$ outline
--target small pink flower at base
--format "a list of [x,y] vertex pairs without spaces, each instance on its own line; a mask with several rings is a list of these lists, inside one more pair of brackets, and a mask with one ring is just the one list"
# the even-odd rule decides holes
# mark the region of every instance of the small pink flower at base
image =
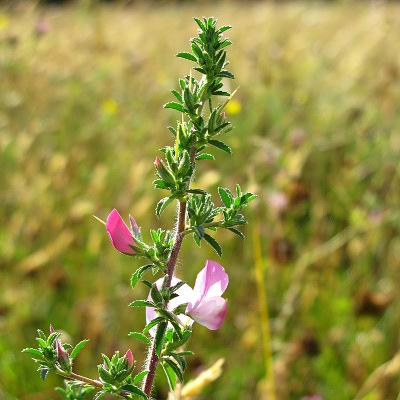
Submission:
[[[186,284],[180,287],[177,292],[178,296],[168,303],[168,309],[172,311],[176,307],[182,304],[188,303],[185,314],[195,321],[211,330],[219,329],[225,318],[227,306],[227,301],[221,297],[226,289],[229,282],[229,278],[224,269],[219,263],[207,259],[206,265],[197,276],[194,288],[193,290]],[[147,324],[156,317],[155,309],[147,306],[146,311],[146,316]],[[183,325],[188,325],[192,323],[190,319],[181,315],[177,316]],[[176,285],[180,280],[174,277],[171,285]],[[161,279],[155,283],[161,287],[163,279]]]
[[125,356],[128,362],[128,368],[131,369],[134,365],[134,357],[131,350],[130,349],[126,352]]
[[211,260],[207,260],[206,265],[197,276],[194,288],[194,299],[187,304],[186,313],[197,322],[211,330],[219,329],[225,318],[227,305],[227,301],[221,297],[228,285],[229,281],[228,275],[220,264]]
[[132,255],[136,252],[130,247],[135,245],[135,242],[133,238],[133,231],[138,228],[136,223],[134,219],[129,215],[131,226],[132,231],[131,232],[125,223],[116,209],[113,209],[109,215],[106,222],[106,228],[111,242],[116,249],[120,252],[125,254]]

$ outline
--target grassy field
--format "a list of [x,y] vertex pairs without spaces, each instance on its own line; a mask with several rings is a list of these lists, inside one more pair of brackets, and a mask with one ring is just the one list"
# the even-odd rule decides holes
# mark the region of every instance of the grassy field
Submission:
[[[168,213],[158,221],[153,211],[163,193],[152,188],[153,162],[159,148],[172,142],[166,125],[174,123],[177,114],[161,106],[172,98],[169,90],[177,87],[178,77],[185,75],[191,63],[174,58],[175,52],[188,50],[188,39],[197,33],[191,16],[213,15],[235,28],[229,34],[234,43],[227,51],[239,90],[227,113],[236,127],[226,140],[235,152],[229,159],[218,153],[218,162],[204,162],[197,174],[197,185],[215,193],[219,184],[230,188],[237,182],[260,197],[247,213],[246,242],[229,235],[219,235],[225,251],[221,261],[230,274],[229,307],[226,324],[216,333],[197,326],[189,347],[197,354],[188,361],[190,378],[223,356],[225,362],[223,375],[200,394],[197,400],[295,400],[318,394],[324,400],[396,400],[400,391],[400,191],[400,6],[395,4],[335,5],[273,4],[227,2],[223,4],[148,7],[38,8],[28,5],[1,9],[0,23],[0,399],[57,399],[53,387],[63,383],[55,377],[42,382],[32,361],[20,349],[33,345],[37,327],[47,331],[50,322],[75,342],[90,337],[90,343],[77,360],[77,370],[94,378],[101,354],[131,348],[141,365],[145,348],[125,335],[143,327],[144,313],[126,306],[135,298],[146,296],[144,285],[132,292],[128,280],[138,263],[114,251],[103,228],[91,215],[103,218],[116,206],[123,215],[132,214],[146,234],[151,227],[172,227]],[[178,274],[192,281],[207,257],[217,257],[206,246],[198,260],[192,256],[193,241],[184,242]],[[165,386],[160,378],[157,398],[166,399]]]

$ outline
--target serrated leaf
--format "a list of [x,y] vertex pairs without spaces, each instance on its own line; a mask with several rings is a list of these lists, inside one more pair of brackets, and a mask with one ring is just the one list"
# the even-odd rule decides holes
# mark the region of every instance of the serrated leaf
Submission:
[[235,79],[234,75],[231,73],[227,71],[222,71],[217,74],[216,73],[216,77],[219,77],[231,79]]
[[170,389],[170,391],[174,391],[176,386],[176,375],[172,369],[172,368],[167,365],[168,364],[161,363],[161,365],[163,369],[167,379]]
[[213,155],[206,153],[202,153],[204,154],[201,154],[197,156],[196,155],[196,160],[215,160],[215,157]]
[[24,353],[32,354],[33,355],[42,357],[42,352],[40,350],[33,348],[26,348],[21,351]]
[[229,97],[231,94],[229,92],[223,91],[216,91],[212,93],[213,95],[220,96],[224,96]]
[[162,212],[166,209],[168,205],[172,203],[175,198],[174,196],[168,196],[170,197],[165,197],[159,201],[156,207],[156,214],[158,218],[161,216]]
[[129,384],[121,387],[121,391],[122,389],[123,391],[137,395],[145,399],[147,399],[147,395],[140,389],[134,385],[130,384]]
[[148,264],[138,268],[132,275],[131,280],[131,287],[134,288],[143,275],[152,267],[153,267],[153,264]]
[[204,238],[211,246],[216,252],[219,256],[220,258],[222,255],[222,249],[218,242],[212,237],[206,233],[204,234]]
[[138,383],[141,381],[147,376],[149,372],[148,370],[144,370],[139,373],[133,378],[132,383],[136,385]]
[[173,371],[181,382],[183,382],[183,376],[179,366],[173,361],[167,358],[164,358],[162,363],[166,363]]
[[180,52],[176,54],[176,58],[177,57],[183,58],[194,62],[197,62],[197,60],[195,56],[190,53],[186,52]]
[[145,335],[143,333],[137,332],[131,332],[127,335],[130,337],[132,337],[141,341],[145,343],[146,344],[150,344],[151,342],[149,338]]
[[182,104],[183,100],[182,102],[182,97],[180,93],[177,91],[173,89],[172,91],[171,89],[172,94],[174,94],[174,95],[181,104]]
[[230,147],[224,143],[220,141],[216,140],[209,140],[209,144],[210,144],[224,151],[229,154],[232,154],[232,151]]
[[166,321],[164,321],[160,323],[157,330],[155,338],[155,347],[157,356],[160,357],[161,353],[163,347],[164,337],[168,324]]
[[155,307],[155,304],[153,302],[146,300],[135,300],[128,305],[131,307]]
[[218,31],[220,34],[232,28],[233,27],[229,25],[225,25],[218,29]]
[[73,361],[79,353],[83,348],[89,340],[88,339],[84,339],[76,345],[70,355],[70,357]]
[[230,208],[232,204],[233,200],[232,196],[230,196],[226,189],[222,188],[223,187],[218,187],[218,192],[221,199],[226,208]]
[[165,320],[161,317],[158,317],[152,320],[147,324],[143,330],[144,335],[146,333],[156,325]]
[[229,230],[235,234],[243,239],[245,239],[245,235],[240,231],[238,229],[232,228],[228,228],[228,230]]
[[165,106],[162,107],[167,108],[174,109],[180,111],[181,113],[185,113],[183,106],[181,104],[174,102],[169,102],[163,105]]
[[93,400],[97,400],[103,398],[101,397],[105,397],[108,393],[107,391],[99,391],[101,392],[97,392],[94,397]]

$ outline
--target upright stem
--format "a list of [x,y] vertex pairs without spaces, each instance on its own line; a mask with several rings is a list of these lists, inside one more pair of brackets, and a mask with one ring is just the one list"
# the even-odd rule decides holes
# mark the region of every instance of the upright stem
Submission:
[[[182,233],[185,229],[186,217],[186,210],[187,206],[186,201],[180,201],[178,207],[177,213],[178,217],[177,227],[175,235],[174,245],[172,249],[170,258],[167,264],[167,272],[168,278],[166,286],[170,288],[175,268],[180,250],[182,245],[183,237]],[[148,365],[147,369],[149,372],[146,377],[146,379],[143,386],[143,390],[149,400],[151,397],[151,393],[156,371],[159,360],[156,351],[156,345],[155,340],[156,334],[154,336],[150,350],[150,356],[148,360]]]

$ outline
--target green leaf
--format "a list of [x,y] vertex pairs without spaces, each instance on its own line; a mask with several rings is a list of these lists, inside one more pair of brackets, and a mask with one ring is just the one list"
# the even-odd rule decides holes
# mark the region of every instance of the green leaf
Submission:
[[152,267],[153,267],[153,264],[148,264],[138,268],[133,274],[131,278],[131,287],[134,288],[143,275]]
[[149,338],[145,335],[143,333],[137,332],[130,332],[127,336],[135,338],[145,343],[146,344],[150,344],[151,342]]
[[70,355],[70,357],[73,361],[79,353],[83,348],[89,340],[88,339],[84,339],[76,345]]
[[217,74],[216,73],[216,77],[219,77],[231,79],[235,79],[234,75],[231,73],[227,71],[222,71]]
[[196,160],[215,160],[215,157],[213,155],[205,153],[204,153],[202,154],[201,154],[197,156],[196,155]]
[[183,103],[181,94],[177,91],[175,90],[171,90],[172,94],[174,94],[174,95],[181,104]]
[[161,365],[163,369],[167,379],[170,389],[170,391],[174,391],[176,386],[176,375],[172,369],[172,368],[167,365],[168,364],[161,363]]
[[170,197],[165,197],[159,201],[156,207],[156,214],[158,218],[159,218],[168,205],[172,203],[175,198],[174,196],[168,196]]
[[241,196],[240,201],[242,205],[247,204],[258,197],[257,195],[250,193],[246,193],[245,195]]
[[103,398],[101,397],[105,397],[108,393],[108,391],[104,390],[105,391],[101,391],[97,393],[96,393],[93,399],[93,400],[97,400]]
[[164,321],[159,324],[155,338],[155,347],[157,356],[160,357],[161,353],[163,347],[164,337],[168,324],[166,321]]
[[182,105],[178,103],[174,102],[169,102],[163,105],[164,108],[169,108],[177,110],[181,112],[181,113],[185,113],[185,111]]
[[145,399],[147,399],[147,396],[142,390],[135,386],[131,384],[129,384],[121,387],[121,391],[122,390],[129,393],[135,394]]
[[220,141],[216,140],[209,140],[209,144],[210,144],[224,151],[229,154],[232,154],[232,151],[230,147],[224,143]]
[[41,357],[43,356],[41,351],[37,349],[33,348],[26,348],[22,350],[22,352],[30,354]]
[[194,17],[194,19],[200,28],[201,30],[205,31],[206,29],[206,28],[202,21],[198,18]]
[[177,57],[183,58],[194,62],[197,62],[197,60],[195,56],[190,53],[186,52],[180,52],[176,54],[176,58]]
[[233,202],[233,199],[231,195],[230,196],[228,191],[227,193],[227,190],[221,187],[218,187],[218,192],[222,201],[225,206],[225,207],[230,208]]
[[138,383],[144,379],[148,374],[149,372],[148,370],[144,370],[137,374],[133,379],[132,383],[136,385]]
[[232,228],[228,228],[228,230],[229,230],[235,234],[243,239],[245,239],[245,235],[240,231],[238,229]]
[[183,377],[182,372],[177,364],[173,361],[167,358],[163,358],[162,362],[167,364],[173,371],[181,382],[183,382]]
[[224,96],[229,97],[231,94],[229,92],[223,91],[216,91],[212,93],[213,95],[220,96]]
[[155,307],[155,304],[153,302],[146,300],[135,300],[128,305],[131,307]]
[[190,193],[196,194],[205,195],[208,193],[202,189],[188,189],[187,192]]
[[146,333],[156,325],[165,320],[161,317],[158,317],[152,320],[147,324],[143,330],[144,335]]
[[[228,40],[230,39],[226,39],[222,42],[221,43],[219,47],[219,49],[222,49],[232,44],[232,41]],[[233,76],[232,73],[231,75]]]
[[219,256],[220,258],[222,255],[222,249],[218,242],[212,237],[206,233],[204,234],[204,238],[211,246],[216,252]]
[[221,34],[226,31],[232,28],[233,27],[229,25],[225,25],[218,29],[218,32]]

